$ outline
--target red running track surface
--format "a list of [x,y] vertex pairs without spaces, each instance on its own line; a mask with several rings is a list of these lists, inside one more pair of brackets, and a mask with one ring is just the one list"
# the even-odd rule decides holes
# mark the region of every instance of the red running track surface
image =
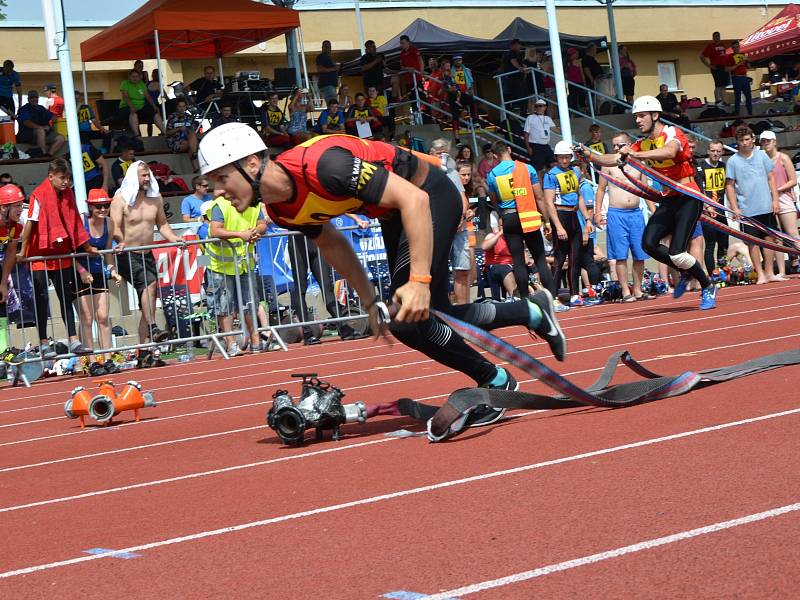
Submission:
[[[0,526],[6,541],[0,559],[0,597],[7,598],[362,598],[791,597],[800,584],[798,435],[800,431],[800,367],[780,369],[651,404],[622,410],[575,409],[534,413],[518,412],[494,426],[472,430],[447,443],[429,444],[423,436],[400,439],[384,435],[402,428],[420,433],[420,424],[395,416],[344,427],[344,439],[286,449],[263,423],[272,392],[279,387],[300,391],[292,372],[315,371],[347,392],[347,401],[381,402],[405,396],[440,404],[452,390],[470,383],[400,344],[389,347],[363,340],[222,360],[196,362],[114,376],[120,383],[133,376],[156,395],[158,407],[143,411],[143,420],[81,430],[61,412],[75,379],[45,380],[32,388],[0,389]],[[781,284],[722,289],[717,311],[699,312],[696,296],[574,310],[561,316],[571,347],[566,363],[555,363],[541,343],[517,327],[499,333],[584,386],[594,379],[610,353],[625,347],[650,369],[667,374],[726,365],[800,344],[800,281]],[[526,390],[544,391],[541,385],[515,372]],[[111,557],[85,553],[97,548],[127,552]]]

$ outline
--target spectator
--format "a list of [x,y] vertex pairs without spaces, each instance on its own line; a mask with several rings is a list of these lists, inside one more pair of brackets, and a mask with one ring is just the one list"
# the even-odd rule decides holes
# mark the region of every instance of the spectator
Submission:
[[462,163],[468,163],[472,168],[474,165],[474,158],[471,146],[464,144],[466,145],[461,146],[455,160],[457,164]]
[[633,102],[635,90],[635,78],[637,74],[637,69],[636,64],[630,56],[626,45],[619,45],[618,50],[620,73],[623,91],[626,102],[631,103]]
[[313,110],[313,105],[308,96],[308,90],[304,88],[295,90],[290,106],[290,118],[287,128],[287,132],[292,140],[296,143],[301,143],[309,139],[314,136],[308,130],[308,116]]
[[147,85],[148,83],[148,74],[144,69],[144,65],[142,60],[138,59],[134,61],[132,68],[140,73],[141,81]]
[[[418,71],[423,74],[425,70],[423,59],[421,53],[412,43],[407,35],[402,35],[399,39],[400,49],[400,63],[401,69]],[[405,88],[400,90],[395,97],[404,97],[415,85],[421,88],[421,80],[417,74],[406,73],[400,81],[404,84]]]
[[[16,264],[18,241],[23,230],[20,219],[25,197],[21,189],[12,184],[0,182],[0,250],[3,254],[2,273],[0,277],[0,348],[3,352],[9,347],[8,338],[7,304],[9,293],[9,279]],[[4,179],[4,173],[0,179]]]
[[369,39],[365,44],[365,53],[361,56],[360,61],[361,72],[363,81],[363,87],[366,91],[371,87],[382,93],[384,89],[384,55],[377,53],[375,42]]
[[[554,241],[555,250],[553,275],[557,285],[561,280],[565,261],[568,259],[567,283],[569,288],[571,306],[580,306],[584,304],[578,292],[578,282],[580,275],[579,259],[583,233],[591,234],[593,227],[583,198],[579,193],[582,176],[579,168],[571,166],[573,156],[570,143],[563,140],[557,144],[554,152],[557,163],[545,174],[543,182],[544,196],[548,205],[554,204],[556,209],[554,219],[558,239]],[[581,228],[578,212],[582,215],[586,225],[585,229]]]
[[203,204],[212,200],[212,195],[208,193],[209,189],[209,183],[206,177],[197,175],[192,179],[193,193],[183,198],[181,202],[181,209],[182,221],[186,223],[195,222],[201,223],[197,231],[199,239],[207,239],[209,227],[206,221],[206,216],[201,209]]
[[262,136],[268,146],[286,148],[293,145],[287,132],[287,126],[288,122],[285,116],[285,112],[279,107],[279,96],[277,92],[270,92],[267,104],[263,106],[261,119],[262,123]]
[[201,104],[214,101],[222,97],[222,85],[215,76],[215,70],[213,66],[206,66],[203,70],[203,76],[193,81],[187,86],[184,87],[184,93],[188,94],[193,91],[194,93],[194,104]]
[[596,80],[603,74],[603,70],[596,58],[597,52],[596,43],[590,42],[586,48],[582,61],[582,66],[586,87],[592,89],[596,89]]
[[111,170],[112,186],[114,191],[121,186],[128,169],[132,163],[136,160],[135,155],[135,150],[132,144],[126,141],[121,141],[118,147],[119,155],[112,165]]
[[[461,185],[464,187],[465,195],[470,198],[488,197],[488,191],[484,181],[478,176],[474,166],[470,162],[457,160],[456,163]],[[468,211],[468,219],[473,217],[472,211]]]
[[[775,61],[771,60],[767,65],[768,71],[762,75],[761,88],[768,92],[773,99],[777,100],[782,99],[787,101],[791,100],[792,92],[794,85],[788,82],[786,73],[780,71],[779,67]],[[774,95],[772,92],[772,86],[775,86]]]
[[321,112],[318,121],[318,126],[322,134],[344,133],[344,125],[345,119],[343,114],[339,108],[338,102],[335,97],[327,99],[327,108]]
[[429,57],[428,62],[428,71],[431,79],[426,79],[422,85],[429,103],[436,104],[442,100],[442,86],[440,82],[435,80],[441,80],[441,71],[439,62],[436,57]]
[[101,154],[105,154],[111,151],[112,136],[108,128],[102,125],[89,104],[83,101],[83,95],[80,91],[76,90],[76,103],[78,114],[78,123],[80,138],[82,143],[89,143],[91,140],[98,139],[102,140]]
[[440,159],[442,168],[461,194],[463,203],[461,223],[452,243],[450,258],[451,267],[454,273],[453,291],[455,298],[455,304],[469,304],[469,277],[471,269],[471,256],[469,244],[469,234],[467,230],[467,219],[472,217],[465,191],[458,173],[455,162],[449,154],[450,148],[450,142],[442,137],[431,142],[430,155]]
[[[579,167],[583,176],[579,190],[587,210],[587,218],[593,227],[586,227],[586,220],[580,211],[577,214],[582,234],[582,245],[579,253],[578,264],[582,287],[588,289],[600,282],[601,270],[595,258],[596,227],[594,227],[596,217],[594,213],[595,188],[588,176],[588,171],[583,163],[579,163]],[[600,303],[599,299],[591,294],[584,294],[583,302],[587,305],[595,305]]]
[[[499,161],[487,176],[487,184],[493,201],[500,209],[504,235],[511,255],[516,286],[521,296],[525,295],[528,289],[528,271],[524,255],[525,246],[529,249],[540,276],[541,283],[555,297],[557,293],[557,284],[552,278],[547,259],[541,227],[543,223],[545,233],[549,233],[554,210],[543,195],[536,172],[527,164],[512,159],[510,147],[504,142],[494,142],[493,150]],[[561,311],[566,310],[557,303],[557,309]]]
[[176,100],[176,111],[168,118],[166,126],[166,137],[167,145],[173,153],[188,153],[194,173],[199,170],[197,159],[198,139],[193,127],[193,116],[187,112],[187,102],[183,97]]
[[[230,200],[220,193],[212,205],[210,219],[210,236],[228,241],[223,243],[210,243],[205,246],[210,261],[207,291],[209,304],[218,320],[219,332],[230,332],[233,328],[233,316],[240,308],[244,314],[251,348],[258,348],[260,344],[258,331],[252,319],[251,304],[254,300],[256,292],[254,275],[255,261],[254,254],[255,244],[266,231],[267,223],[263,204],[252,206],[238,199]],[[232,335],[227,337],[227,352],[229,356],[236,356],[242,351]]]
[[503,234],[503,219],[497,219],[497,225],[485,237],[481,247],[484,252],[484,262],[487,268],[487,277],[491,291],[492,299],[498,302],[504,298],[502,292],[505,292],[505,297],[512,298],[517,290],[513,266],[513,259],[507,243]]
[[47,96],[45,103],[46,108],[53,114],[55,119],[59,119],[63,118],[64,108],[64,99],[57,94],[57,87],[54,83],[50,83],[45,86],[44,91]]
[[10,184],[14,184],[13,177],[11,174],[6,172],[7,173],[4,173],[0,174],[0,187]]
[[379,94],[377,88],[370,86],[367,90],[367,104],[371,107],[382,117],[387,116],[387,106],[388,102],[384,94]]
[[560,130],[546,113],[547,105],[546,101],[538,98],[533,105],[533,109],[526,119],[524,127],[525,137],[525,145],[532,164],[538,173],[555,163],[555,158],[550,143],[550,130],[560,134]]
[[663,110],[662,115],[667,119],[679,125],[684,128],[690,128],[691,124],[688,118],[682,110],[675,94],[668,91],[668,86],[662,83],[659,88],[659,93],[657,97],[661,104]]
[[565,77],[567,81],[576,85],[568,85],[568,104],[570,108],[582,110],[586,105],[586,92],[577,85],[584,86],[586,85],[579,52],[576,48],[568,48],[566,54]]
[[524,51],[519,39],[515,39],[511,41],[509,51],[504,55],[502,65],[502,72],[507,73],[518,72],[503,77],[504,93],[505,102],[512,109],[517,99],[527,95],[525,88],[524,90],[526,70],[524,63]]
[[135,137],[139,137],[141,133],[139,127],[141,122],[154,122],[161,132],[165,133],[164,123],[157,107],[148,93],[146,87],[141,80],[140,72],[132,69],[128,74],[128,78],[119,85],[122,98],[119,105],[120,111],[120,118],[127,118],[130,129]]
[[211,121],[211,129],[227,123],[237,122],[238,120],[233,114],[233,110],[231,104],[228,102],[223,101],[220,105],[220,112],[213,117]]
[[[21,254],[28,257],[65,255],[77,252],[85,252],[96,256],[96,251],[89,243],[89,237],[83,225],[70,182],[71,176],[68,163],[62,157],[49,163],[47,179],[36,188],[31,196],[26,222],[22,235]],[[77,289],[72,259],[35,260],[29,264],[32,274],[36,321],[40,342],[40,353],[43,359],[53,359],[57,352],[44,349],[48,342],[48,312],[49,302],[48,279],[53,285],[60,304],[61,315],[69,337],[69,351],[75,354],[90,354],[91,350],[82,345],[78,338],[72,311],[72,301],[75,297]]]
[[[761,147],[773,163],[773,175],[779,202],[779,210],[777,214],[781,231],[798,240],[797,212],[795,188],[797,184],[797,178],[795,168],[790,157],[786,154],[779,151],[775,132],[767,130],[760,134],[760,141]],[[785,257],[784,253],[777,253],[776,258],[780,277],[785,277],[786,273],[785,264]]]
[[65,142],[65,138],[54,131],[52,124],[53,115],[46,108],[40,105],[38,92],[32,90],[27,93],[28,102],[19,109],[17,116],[17,120],[19,124],[19,130],[17,134],[17,142],[36,145],[43,155],[55,155]]
[[16,117],[16,110],[13,95],[13,88],[16,88],[17,98],[17,106],[22,107],[22,93],[21,80],[19,75],[14,69],[14,62],[8,59],[3,62],[2,71],[0,74],[0,106],[8,115],[13,121]]
[[752,115],[752,107],[751,78],[748,77],[747,72],[751,67],[744,54],[740,53],[740,46],[738,41],[734,41],[731,46],[731,52],[727,57],[726,70],[731,74],[734,96],[734,110],[732,114],[737,116],[740,114],[741,102],[742,95],[745,100],[748,115]]
[[[613,184],[601,177],[596,191],[595,202],[596,206],[595,222],[606,226],[606,250],[609,261],[615,261],[615,275],[620,284],[624,303],[643,299],[642,283],[644,272],[644,264],[648,257],[642,247],[642,239],[645,226],[644,216],[640,208],[640,198]],[[614,152],[628,146],[633,142],[631,138],[626,132],[619,132],[611,139]],[[602,172],[619,181],[625,181],[627,177],[618,166],[610,167],[602,167]],[[640,173],[629,166],[623,166],[627,174],[636,180],[642,179]],[[632,257],[633,283],[632,288],[629,281],[628,264],[629,253]],[[653,213],[655,208],[653,203],[648,201],[648,205]],[[603,209],[607,199],[608,206],[607,211]]]
[[[730,208],[737,219],[741,214],[749,217],[770,228],[777,229],[776,215],[781,211],[773,171],[773,163],[765,152],[755,147],[755,135],[749,127],[742,127],[735,133],[738,145],[737,152],[729,158],[726,167],[726,197]],[[773,271],[774,250],[761,248],[755,243],[747,243],[750,255],[757,277],[758,284],[781,280]],[[776,244],[776,239],[751,225],[742,223],[742,231],[757,238]]]
[[491,143],[487,142],[482,147],[482,156],[480,161],[478,164],[478,174],[482,179],[486,180],[488,174],[499,162],[499,161],[494,153],[493,148]]
[[[91,142],[81,143],[81,152],[84,171],[85,187],[87,191],[95,189],[103,188],[107,190],[111,175],[107,161]],[[68,161],[71,158],[68,152],[65,157]]]
[[474,99],[474,80],[471,70],[463,65],[463,56],[456,53],[453,57],[453,64],[451,70],[451,75],[458,89],[459,96],[458,101],[462,109],[470,110],[471,116],[476,117],[476,109]]
[[590,138],[585,145],[595,152],[602,154],[608,153],[608,149],[604,142],[602,141],[600,124],[594,123],[589,128]]
[[[159,233],[168,242],[180,242],[181,238],[170,227],[165,214],[163,200],[159,192],[158,185],[151,171],[143,161],[135,161],[127,170],[122,184],[113,197],[111,208],[111,218],[114,224],[113,237],[118,251],[130,248],[153,245],[154,241],[154,229],[158,228]],[[132,250],[121,256],[118,265],[119,274],[135,289],[138,297],[141,314],[138,330],[140,343],[162,342],[170,336],[156,325],[156,297],[158,276],[152,250],[143,250]],[[139,352],[139,364],[146,365],[153,360],[149,350]]]
[[[725,164],[722,158],[724,151],[723,143],[719,140],[712,140],[708,145],[708,157],[696,163],[697,174],[696,179],[701,191],[715,202],[725,204],[724,192],[725,188]],[[705,242],[704,261],[707,273],[712,273],[717,265],[717,261],[727,255],[729,238],[728,234],[704,222],[701,225]],[[726,214],[707,206],[703,208],[706,214],[720,223],[727,226]]]
[[[346,129],[350,134],[362,137],[371,138],[373,133],[379,132],[382,123],[377,113],[371,107],[367,106],[365,94],[358,92],[355,97],[355,104],[351,107],[347,116]],[[357,128],[358,123],[369,125],[369,135],[360,135],[367,132],[359,132]]]
[[[118,287],[123,280],[116,270],[113,255],[109,253],[104,255],[78,259],[76,265],[82,283],[77,292],[77,306],[80,322],[81,338],[84,345],[90,349],[94,349],[93,322],[97,323],[99,347],[109,350],[112,346],[111,326],[108,319],[109,313],[109,296],[108,279],[112,278]],[[101,189],[90,189],[87,197],[88,215],[83,218],[85,228],[89,237],[89,245],[98,250],[108,250],[112,248],[113,232],[113,223],[108,217],[111,199],[107,192]],[[110,357],[105,361],[103,354],[98,354],[90,364],[88,370],[90,376],[95,377],[119,371]]]
[[340,108],[343,113],[347,114],[352,106],[353,104],[353,98],[350,94],[350,90],[348,84],[342,84],[339,89],[337,94],[337,98],[339,101]]
[[710,69],[714,84],[714,93],[715,103],[724,105],[724,91],[730,81],[730,76],[729,72],[726,68],[728,63],[727,49],[721,41],[721,37],[719,32],[714,32],[712,36],[712,41],[706,45],[699,57],[702,63]]
[[328,40],[322,41],[321,54],[317,55],[315,60],[318,76],[318,84],[321,97],[326,100],[337,97],[338,78],[338,74],[341,67],[341,63],[334,62],[331,53],[331,42]]

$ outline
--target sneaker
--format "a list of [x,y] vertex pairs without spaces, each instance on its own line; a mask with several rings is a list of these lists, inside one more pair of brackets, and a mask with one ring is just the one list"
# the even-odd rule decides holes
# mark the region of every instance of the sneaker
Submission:
[[234,340],[228,347],[226,351],[229,357],[233,357],[237,356],[242,353],[242,351],[237,343]]
[[672,293],[674,299],[678,299],[686,292],[688,284],[689,279],[685,275],[681,274],[678,281],[675,286]]
[[94,377],[102,376],[108,374],[108,371],[101,365],[97,362],[92,362],[89,366],[88,370],[89,376]]
[[312,335],[311,336],[304,338],[303,343],[305,345],[316,345],[321,344],[321,340],[317,337]]
[[107,374],[112,374],[119,373],[120,369],[114,361],[108,358],[102,366],[105,370]]
[[559,323],[555,315],[555,302],[550,292],[546,289],[541,289],[534,293],[528,300],[540,308],[542,314],[542,318],[538,327],[532,331],[547,342],[554,356],[560,361],[564,361],[567,349],[567,344],[566,339]]
[[702,290],[701,295],[701,299],[700,310],[707,310],[712,309],[716,307],[716,303],[717,287],[713,284],[708,287]]
[[169,338],[169,333],[163,330],[156,326],[150,326],[150,337],[153,342],[163,342]]
[[587,306],[595,306],[603,303],[604,302],[602,298],[596,297],[589,297],[584,299],[584,305]]
[[570,302],[570,307],[579,307],[584,305],[584,300],[578,295],[576,295],[571,297]]
[[[506,409],[502,408],[495,408],[484,404],[476,406],[470,411],[465,420],[464,427],[476,427],[488,425],[496,422],[504,416]],[[481,386],[489,389],[493,389],[513,391],[516,391],[520,388],[518,383],[511,373],[506,370],[507,379],[505,383],[499,386],[495,386],[488,384]]]
[[562,303],[557,299],[554,299],[553,302],[554,312],[559,313],[566,312],[570,310],[570,306],[566,305]]
[[74,354],[80,356],[85,355],[89,355],[93,353],[93,350],[84,346],[80,342],[76,341],[70,344],[69,351]]

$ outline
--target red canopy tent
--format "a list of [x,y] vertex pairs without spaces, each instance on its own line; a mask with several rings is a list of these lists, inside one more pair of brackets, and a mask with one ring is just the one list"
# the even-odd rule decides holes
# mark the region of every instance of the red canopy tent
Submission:
[[151,0],[136,11],[114,25],[81,43],[81,54],[83,62],[156,58],[185,59],[227,56],[292,30],[300,25],[298,13],[293,10],[245,0]]
[[741,51],[751,59],[761,60],[784,54],[794,53],[800,50],[800,6],[793,4],[788,4],[781,12],[756,31],[742,40],[740,46]]

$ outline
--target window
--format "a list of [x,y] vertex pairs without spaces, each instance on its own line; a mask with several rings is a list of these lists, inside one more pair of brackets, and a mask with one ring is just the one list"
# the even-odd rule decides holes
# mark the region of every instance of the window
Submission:
[[657,62],[657,69],[659,84],[667,84],[669,91],[674,91],[678,90],[677,67],[677,62],[675,61]]

